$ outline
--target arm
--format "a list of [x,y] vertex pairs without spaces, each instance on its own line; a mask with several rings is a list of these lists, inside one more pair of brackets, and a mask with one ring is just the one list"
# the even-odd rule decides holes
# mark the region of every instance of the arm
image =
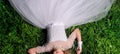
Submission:
[[29,49],[28,52],[30,54],[34,54],[38,53],[47,52],[51,51],[53,47],[52,43],[50,43],[44,46],[39,46]]
[[81,33],[79,29],[78,28],[76,33],[77,33],[76,37],[77,35],[78,44],[78,48],[76,49],[76,53],[79,54],[82,52],[82,44]]
[[46,52],[50,52],[53,48],[53,44],[52,43],[48,43],[47,45],[41,47],[41,46],[36,47],[36,52],[39,53]]
[[80,40],[81,42],[81,33],[79,29],[78,28],[74,31],[76,31],[76,37],[79,43]]
[[82,46],[81,35],[80,30],[78,28],[74,30],[71,34],[68,39],[68,41],[70,44],[71,46],[76,38],[78,42],[78,47],[76,51],[77,54],[80,54],[82,50]]
[[77,37],[77,41],[80,42],[81,40],[81,34],[79,29],[77,27],[71,34],[68,39],[69,43],[70,41],[72,44]]

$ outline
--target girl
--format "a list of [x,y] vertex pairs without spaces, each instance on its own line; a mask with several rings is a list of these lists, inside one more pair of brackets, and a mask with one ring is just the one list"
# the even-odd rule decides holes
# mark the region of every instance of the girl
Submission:
[[80,25],[85,24],[89,22],[93,22],[101,19],[106,16],[111,7],[114,0],[9,0],[11,4],[24,19],[31,24],[42,29],[46,29],[46,27],[48,31],[49,43],[44,46],[39,46],[31,49],[30,48],[28,52],[31,54],[33,54],[50,51],[53,50],[54,50],[53,54],[59,53],[57,54],[62,54],[65,52],[62,52],[72,47],[73,41],[74,41],[76,37],[78,41],[78,47],[79,45],[77,52],[79,54],[81,51],[81,46],[82,42],[81,41],[81,37],[79,30],[80,29],[77,29],[74,31],[72,33],[68,39],[67,39],[66,35],[65,30],[66,29],[74,25]]
[[[78,48],[76,49],[76,53],[79,54],[82,52],[82,47],[81,34],[79,29],[77,27],[71,34],[67,40],[68,41],[63,41],[61,40],[53,42],[50,42],[44,46],[39,46],[29,49],[28,52],[29,54],[33,54],[45,52],[49,52],[53,50],[53,54],[64,54],[67,52],[65,51],[72,47],[73,44],[75,39],[77,38],[78,44]],[[68,53],[70,54],[70,52]],[[59,37],[58,36],[58,38],[59,38]],[[63,39],[64,39],[64,38],[63,37]]]

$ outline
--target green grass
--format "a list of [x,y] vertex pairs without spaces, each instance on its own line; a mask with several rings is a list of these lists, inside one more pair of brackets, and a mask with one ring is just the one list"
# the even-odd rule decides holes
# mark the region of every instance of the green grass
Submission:
[[[27,50],[32,47],[38,46],[39,45],[43,45],[46,41],[46,37],[47,35],[46,30],[43,30],[33,26],[24,21],[13,8],[12,8],[7,0],[0,0],[0,54],[27,54]],[[70,28],[66,29],[66,32],[68,36],[69,36],[72,31],[77,27],[81,29],[82,34],[83,46],[83,50],[82,54],[120,54],[120,0],[116,0],[111,9],[106,17],[99,21],[86,24],[77,26],[74,26]],[[73,46],[72,50],[73,52],[71,53],[75,54],[75,48],[77,47],[76,40],[75,43]],[[46,54],[45,52],[44,54]]]

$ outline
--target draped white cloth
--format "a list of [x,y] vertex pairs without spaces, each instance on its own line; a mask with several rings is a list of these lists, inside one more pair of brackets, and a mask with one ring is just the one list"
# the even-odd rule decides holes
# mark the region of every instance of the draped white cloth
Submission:
[[[11,4],[24,19],[31,24],[38,27],[43,29],[48,28],[46,27],[57,22],[57,24],[62,23],[63,23],[65,28],[68,28],[72,26],[72,25],[76,25],[87,24],[85,23],[96,21],[101,19],[106,16],[108,12],[111,7],[114,0],[9,0],[9,1]],[[60,34],[57,36],[60,36],[61,32]],[[59,27],[58,29],[60,30]],[[61,29],[62,31],[62,28]]]

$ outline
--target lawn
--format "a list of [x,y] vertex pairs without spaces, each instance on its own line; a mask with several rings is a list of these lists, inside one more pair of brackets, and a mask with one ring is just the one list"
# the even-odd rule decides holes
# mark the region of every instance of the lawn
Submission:
[[[40,29],[34,26],[33,26],[22,19],[18,14],[10,5],[8,1],[9,0],[0,0],[0,54],[27,54],[27,50],[32,47],[38,46],[39,45],[43,45],[46,41],[46,37],[47,35],[46,30]],[[83,25],[73,26],[70,28],[66,29],[67,36],[69,36],[72,31],[76,28],[79,28],[81,30],[83,43],[83,49],[82,54],[120,54],[120,0],[115,0],[115,1],[108,15],[104,18],[103,19],[96,22],[88,23]],[[74,45],[72,49],[71,49],[73,54],[75,54],[75,48],[77,47],[76,40]],[[48,53],[44,53],[42,54],[46,54]]]

